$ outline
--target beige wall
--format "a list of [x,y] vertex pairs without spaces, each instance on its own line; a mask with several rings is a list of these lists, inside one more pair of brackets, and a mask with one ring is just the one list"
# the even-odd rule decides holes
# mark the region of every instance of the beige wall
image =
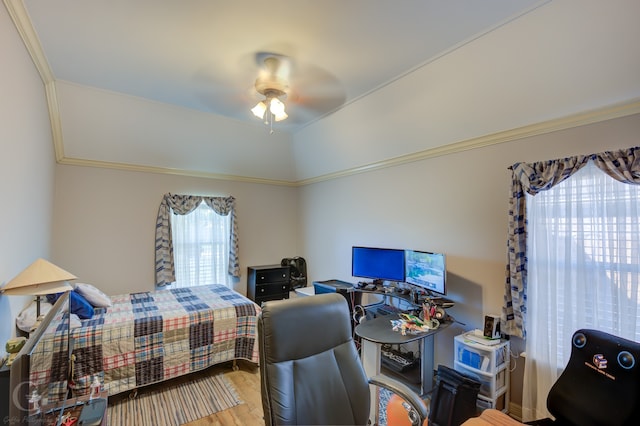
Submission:
[[[640,145],[640,115],[628,117],[435,158],[301,187],[300,210],[301,224],[300,243],[307,260],[310,280],[341,279],[352,282],[350,249],[352,245],[361,245],[441,251],[447,254],[448,296],[458,303],[448,312],[465,325],[456,324],[436,336],[436,364],[453,365],[453,337],[465,330],[481,328],[484,314],[500,313],[503,299],[504,267],[506,259],[507,205],[510,176],[507,168],[515,162],[529,162]],[[521,359],[517,359],[518,368],[513,381],[520,385],[512,390],[513,400],[519,404],[521,400]],[[513,351],[516,355],[523,350],[522,340],[512,339]]]
[[[0,69],[0,194],[3,202],[0,211],[0,285],[6,283],[39,257],[50,259],[51,222],[53,202],[54,155],[43,84],[3,4],[0,8],[0,49],[3,65]],[[15,335],[14,318],[30,298],[26,297],[0,295],[0,355],[4,354],[4,342],[10,337]]]
[[139,291],[154,290],[154,266],[155,224],[159,205],[164,193],[222,196],[232,195],[236,198],[242,278],[235,285],[235,289],[244,294],[246,290],[246,266],[279,263],[282,258],[297,255],[297,189],[293,187],[266,185],[217,180],[64,165],[56,165],[56,197],[54,215],[53,250],[57,258],[79,277],[79,282],[92,283],[110,295]]

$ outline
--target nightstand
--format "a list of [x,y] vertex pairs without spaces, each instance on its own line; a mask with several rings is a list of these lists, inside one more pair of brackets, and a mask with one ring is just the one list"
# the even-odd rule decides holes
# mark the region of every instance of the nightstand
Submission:
[[10,367],[3,365],[0,369],[0,422],[9,416],[10,384]]

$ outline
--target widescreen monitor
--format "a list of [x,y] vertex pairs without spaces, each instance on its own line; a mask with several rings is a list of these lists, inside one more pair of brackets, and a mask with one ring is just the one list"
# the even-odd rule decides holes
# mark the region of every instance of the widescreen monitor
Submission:
[[435,253],[411,250],[405,250],[405,282],[440,295],[446,295],[446,266],[445,255],[441,253]]
[[352,249],[352,275],[355,277],[367,278],[384,281],[384,280],[391,281],[403,282],[405,277],[405,265],[404,261],[405,251],[401,249],[392,249],[380,248],[362,247],[354,246]]

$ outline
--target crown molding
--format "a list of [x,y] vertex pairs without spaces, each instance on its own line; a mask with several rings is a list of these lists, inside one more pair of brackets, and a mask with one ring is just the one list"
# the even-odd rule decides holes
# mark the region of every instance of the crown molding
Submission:
[[436,157],[499,144],[548,133],[580,126],[632,115],[640,113],[640,100],[634,100],[628,103],[617,104],[598,109],[504,131],[457,142],[393,158],[307,179],[297,181],[296,185],[301,186],[372,171]]
[[27,11],[22,0],[4,0],[5,5],[10,16],[23,41],[44,83],[46,84],[54,80],[53,74],[46,58],[43,52],[39,38],[33,27]]
[[59,162],[64,159],[64,152],[62,128],[60,117],[60,113],[57,100],[57,95],[55,82],[53,81],[45,83],[45,89],[50,121],[56,161]]
[[60,162],[64,157],[63,139],[54,76],[49,64],[43,51],[39,38],[32,24],[24,4],[22,0],[4,0],[5,6],[44,84],[46,98],[51,126],[56,161]]
[[65,157],[58,161],[58,164],[76,166],[100,168],[129,171],[135,172],[150,173],[202,178],[216,180],[222,180],[251,183],[282,186],[297,186],[297,182],[273,179],[269,179],[216,173],[171,168],[122,163],[91,160]]

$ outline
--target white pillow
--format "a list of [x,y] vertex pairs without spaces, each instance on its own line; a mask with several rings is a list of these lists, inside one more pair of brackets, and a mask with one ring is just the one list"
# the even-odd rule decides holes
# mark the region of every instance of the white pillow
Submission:
[[[19,313],[16,319],[16,324],[19,329],[27,333],[31,332],[33,328],[36,324],[37,318],[36,314],[37,308],[37,304],[34,299],[28,306]],[[47,302],[45,299],[41,299],[40,310],[40,315],[46,315],[52,307],[53,305]]]
[[77,328],[82,326],[82,323],[79,317],[75,314],[71,314],[70,317],[70,328],[73,329]]
[[75,286],[75,290],[79,293],[95,308],[108,307],[112,306],[112,303],[109,297],[104,293],[93,285],[84,283],[76,283]]

